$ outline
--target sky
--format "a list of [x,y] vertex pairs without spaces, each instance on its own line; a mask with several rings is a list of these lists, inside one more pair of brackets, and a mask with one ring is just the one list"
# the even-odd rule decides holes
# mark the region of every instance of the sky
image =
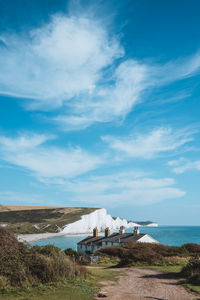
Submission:
[[135,221],[149,220],[157,222],[161,225],[200,225],[199,213],[200,209],[199,189],[200,175],[200,34],[200,20],[199,16],[200,4],[199,0],[111,0],[107,1],[27,0],[0,0],[0,204],[104,207],[112,215]]

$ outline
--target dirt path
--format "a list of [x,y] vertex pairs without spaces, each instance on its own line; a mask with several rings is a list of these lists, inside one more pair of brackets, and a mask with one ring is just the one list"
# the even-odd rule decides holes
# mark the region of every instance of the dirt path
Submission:
[[[146,269],[135,268],[131,269],[120,269],[120,272],[124,273],[117,282],[102,282],[104,286],[101,291],[101,293],[107,296],[105,299],[114,300],[145,300],[149,299],[160,300],[200,300],[200,295],[199,297],[193,294],[188,292],[180,283],[180,282],[173,278],[170,274],[166,274],[156,270],[150,269]],[[100,300],[100,297],[96,298]]]

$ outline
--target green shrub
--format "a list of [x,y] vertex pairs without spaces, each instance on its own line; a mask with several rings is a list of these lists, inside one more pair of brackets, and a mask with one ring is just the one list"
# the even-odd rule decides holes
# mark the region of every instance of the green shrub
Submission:
[[65,255],[69,257],[72,261],[74,261],[79,264],[83,265],[87,265],[89,264],[89,260],[81,253],[76,251],[71,248],[66,248],[68,249],[64,250]]
[[199,254],[200,256],[200,245],[192,243],[188,243],[181,246],[183,247],[180,247],[184,249],[184,252],[188,252],[190,254]]
[[9,282],[7,277],[3,276],[0,276],[0,289],[3,289],[9,286]]
[[182,269],[181,274],[184,278],[186,278],[188,282],[190,282],[194,284],[200,284],[200,259],[198,258],[192,258],[187,265]]
[[121,260],[119,264],[123,266],[133,264],[147,264],[151,265],[168,264],[183,264],[188,263],[186,257],[197,255],[200,247],[200,245],[194,244],[188,244],[181,246],[183,247],[168,246],[160,244],[137,243],[130,241],[123,247],[108,247],[98,250],[95,254],[103,255],[107,255],[111,257],[117,257]]
[[80,273],[79,267],[66,256],[59,248],[52,245],[49,245],[41,247],[37,246],[33,247],[30,247],[25,244],[18,241],[13,234],[9,233],[6,229],[0,227],[0,288],[4,288],[5,286],[9,284],[12,286],[29,286],[38,285],[42,283],[55,282],[64,279],[72,279]]
[[73,257],[77,257],[82,256],[82,254],[76,251],[71,248],[68,248],[64,250],[64,253],[68,256]]
[[41,254],[46,255],[54,256],[55,255],[60,255],[62,253],[61,249],[53,245],[37,246],[37,245],[31,248],[33,249],[33,250]]

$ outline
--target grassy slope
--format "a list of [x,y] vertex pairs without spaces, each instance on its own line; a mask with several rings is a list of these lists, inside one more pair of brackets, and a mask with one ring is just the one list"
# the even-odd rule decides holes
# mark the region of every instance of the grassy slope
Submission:
[[[89,214],[96,210],[98,208],[73,207],[50,207],[18,206],[4,206],[0,205],[0,224],[7,224],[7,228],[13,232],[19,234],[37,233],[50,232],[58,232],[63,226],[74,222],[79,220],[82,215]],[[39,229],[33,227],[36,223]]]
[[119,272],[107,269],[94,268],[89,270],[89,275],[87,279],[79,280],[72,282],[61,282],[56,285],[43,285],[39,287],[35,288],[23,289],[13,289],[7,290],[4,294],[0,293],[0,300],[29,300],[27,299],[34,300],[53,300],[51,299],[58,300],[79,300],[77,299],[86,300],[95,300],[95,295],[101,286],[100,281],[105,280],[116,281],[118,276],[119,276]]

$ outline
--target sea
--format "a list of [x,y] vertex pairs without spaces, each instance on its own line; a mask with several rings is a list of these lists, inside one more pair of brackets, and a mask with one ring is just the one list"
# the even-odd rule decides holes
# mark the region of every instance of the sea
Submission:
[[[160,226],[156,227],[140,227],[140,233],[146,233],[150,235],[162,244],[173,246],[178,246],[182,245],[186,243],[193,243],[200,244],[200,226]],[[34,245],[38,245],[42,246],[44,245],[51,244],[60,248],[64,250],[67,248],[71,248],[75,250],[77,249],[77,243],[89,235],[73,235],[69,236],[60,236],[42,240],[36,241],[29,244]],[[134,229],[127,229],[126,232],[132,232]]]

